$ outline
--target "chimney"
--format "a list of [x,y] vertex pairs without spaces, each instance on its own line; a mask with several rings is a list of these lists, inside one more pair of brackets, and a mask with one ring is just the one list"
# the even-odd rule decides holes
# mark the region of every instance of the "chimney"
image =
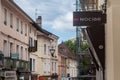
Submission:
[[40,26],[38,27],[42,27],[42,18],[43,17],[39,16],[38,17],[36,20],[36,23]]

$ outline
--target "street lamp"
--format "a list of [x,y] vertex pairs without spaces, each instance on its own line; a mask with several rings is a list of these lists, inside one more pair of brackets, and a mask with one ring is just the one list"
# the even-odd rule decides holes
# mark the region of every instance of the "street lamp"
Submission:
[[53,45],[50,49],[51,56],[54,57],[55,49],[54,50]]

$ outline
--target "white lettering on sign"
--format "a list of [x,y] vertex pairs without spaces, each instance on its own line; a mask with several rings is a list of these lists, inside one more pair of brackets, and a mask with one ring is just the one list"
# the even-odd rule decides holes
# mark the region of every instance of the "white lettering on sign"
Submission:
[[93,21],[101,21],[101,18],[97,17],[99,18],[90,18],[84,17],[86,18],[80,18],[80,21],[90,21],[88,22]]

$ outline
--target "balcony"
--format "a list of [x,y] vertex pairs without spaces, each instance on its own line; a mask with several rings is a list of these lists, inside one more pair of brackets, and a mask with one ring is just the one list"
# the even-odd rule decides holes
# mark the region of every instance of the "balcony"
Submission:
[[28,50],[30,52],[36,52],[37,50],[37,48],[35,47],[29,47]]
[[29,61],[25,61],[17,59],[12,59],[9,57],[5,57],[4,60],[4,68],[8,70],[12,70],[10,69],[14,70],[23,71],[28,71],[29,73],[30,69]]
[[[33,43],[33,39],[31,37],[29,41],[29,48],[28,49],[29,52],[36,52],[37,51],[37,40],[34,40],[34,43]],[[34,45],[33,45],[34,44]]]

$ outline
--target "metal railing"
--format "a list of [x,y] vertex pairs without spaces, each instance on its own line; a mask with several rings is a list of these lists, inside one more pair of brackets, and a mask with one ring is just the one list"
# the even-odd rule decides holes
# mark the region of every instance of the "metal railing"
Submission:
[[4,60],[4,68],[7,69],[17,70],[22,68],[23,69],[26,71],[30,71],[30,66],[29,61],[27,61],[16,59],[12,59],[9,57],[5,57]]

